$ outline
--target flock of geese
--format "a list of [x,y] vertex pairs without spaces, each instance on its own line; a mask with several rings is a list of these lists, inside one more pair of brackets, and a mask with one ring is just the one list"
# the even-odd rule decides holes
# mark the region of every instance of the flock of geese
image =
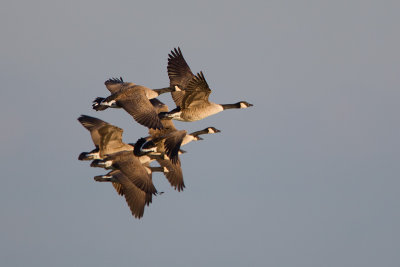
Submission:
[[[152,181],[152,172],[162,172],[175,190],[181,191],[185,188],[179,155],[185,152],[180,147],[192,141],[202,140],[201,135],[217,133],[221,131],[214,127],[210,127],[190,133],[185,130],[176,129],[172,120],[190,122],[200,120],[224,110],[233,108],[242,109],[253,105],[243,100],[234,104],[216,104],[208,100],[211,91],[202,72],[194,75],[185,60],[179,47],[172,50],[169,55],[167,70],[170,82],[169,88],[152,89],[129,82],[124,82],[122,78],[113,78],[106,81],[105,85],[111,94],[105,98],[97,97],[93,102],[93,110],[100,111],[110,108],[122,108],[132,116],[135,121],[149,129],[149,136],[138,139],[135,144],[122,142],[123,129],[97,118],[85,115],[81,115],[78,120],[90,133],[95,148],[89,152],[82,152],[79,156],[78,160],[92,160],[90,167],[98,167],[110,170],[107,174],[93,177],[96,182],[111,182],[118,194],[124,196],[133,216],[139,218],[143,217],[145,206],[151,204],[153,195],[159,194]],[[163,93],[170,93],[176,106],[171,112],[166,105],[156,98]],[[151,162],[157,162],[159,166],[150,166]]]

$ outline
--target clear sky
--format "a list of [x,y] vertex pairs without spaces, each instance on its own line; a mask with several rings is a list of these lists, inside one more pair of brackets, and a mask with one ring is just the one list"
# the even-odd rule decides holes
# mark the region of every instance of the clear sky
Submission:
[[[0,77],[1,165],[0,206],[0,261],[2,266],[268,266],[341,266],[400,266],[400,118],[400,30],[400,1],[74,1],[18,1],[4,0],[0,10]],[[123,110],[92,111],[91,102],[95,97],[109,95],[103,83],[107,78],[123,76],[124,80],[154,88],[168,86],[166,68],[168,52],[179,45],[193,72],[202,70],[213,92],[209,99],[218,103],[233,103],[243,99],[255,105],[247,110],[230,110],[194,123],[175,122],[177,128],[192,131],[214,126],[221,130],[220,134],[205,136],[205,140],[184,146],[188,153],[181,157],[186,189],[180,193],[172,189],[162,175],[156,174],[153,179],[157,189],[166,193],[155,198],[140,221],[133,218],[123,198],[117,195],[110,184],[96,183],[92,178],[105,172],[77,159],[79,153],[93,148],[88,132],[76,120],[81,113],[98,117],[124,129],[124,141],[133,143],[147,132]],[[170,96],[164,95],[159,98],[173,108]]]

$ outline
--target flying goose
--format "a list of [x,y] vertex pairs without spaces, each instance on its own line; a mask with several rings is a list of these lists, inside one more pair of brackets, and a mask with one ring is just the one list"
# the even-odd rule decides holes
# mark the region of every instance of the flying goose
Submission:
[[91,166],[94,167],[111,168],[120,170],[123,174],[129,178],[136,186],[147,193],[156,194],[157,191],[152,182],[151,176],[149,173],[149,171],[131,151],[122,151],[109,155],[108,155],[103,159],[97,159],[91,162]]
[[185,93],[181,101],[180,106],[169,112],[163,112],[159,113],[159,117],[162,119],[168,118],[171,119],[188,122],[200,120],[212,115],[216,114],[224,110],[229,109],[242,109],[247,108],[253,106],[253,105],[245,101],[241,101],[233,104],[218,104],[211,102],[208,100],[211,90],[208,85],[202,72],[200,72],[190,80],[186,88],[184,89]]
[[94,100],[92,107],[97,111],[106,109],[109,107],[119,108],[121,107],[132,116],[134,120],[140,124],[149,128],[160,129],[162,128],[162,124],[149,100],[159,96],[161,94],[178,90],[180,90],[179,87],[155,89],[151,89],[143,86],[128,82],[124,82],[122,78],[113,78],[106,81],[105,84],[107,88],[112,94],[106,98],[99,97]]
[[140,219],[143,215],[146,204],[148,206],[152,201],[152,193],[146,192],[137,187],[133,181],[129,177],[125,175],[119,170],[113,170],[105,175],[95,176],[94,180],[98,182],[112,182],[119,195],[124,196],[127,203],[134,217]]
[[202,72],[194,75],[187,64],[179,47],[171,51],[169,55],[167,69],[171,88],[178,88],[182,90],[171,93],[177,108],[169,112],[163,112],[158,116],[161,118],[168,118],[183,121],[197,121],[220,112],[226,109],[239,108],[246,108],[254,105],[244,101],[233,104],[217,104],[209,101],[208,98],[211,92]]

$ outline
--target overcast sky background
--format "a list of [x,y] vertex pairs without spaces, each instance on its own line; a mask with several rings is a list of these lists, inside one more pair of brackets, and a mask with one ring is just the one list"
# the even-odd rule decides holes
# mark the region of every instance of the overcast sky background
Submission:
[[[0,68],[1,174],[0,197],[0,262],[5,266],[226,266],[400,266],[400,140],[400,32],[399,1],[107,1],[3,1],[0,10]],[[117,195],[110,184],[94,182],[93,177],[106,172],[77,160],[79,153],[93,149],[89,134],[76,120],[80,114],[95,116],[123,128],[125,142],[134,142],[148,132],[122,110],[92,111],[91,102],[95,97],[109,95],[103,83],[108,78],[121,76],[126,80],[157,89],[169,84],[166,69],[168,52],[179,45],[193,72],[203,71],[213,92],[209,99],[218,103],[233,103],[243,99],[255,105],[247,110],[230,110],[194,123],[175,122],[177,128],[192,131],[214,126],[223,132],[205,137],[205,141],[185,145],[187,153],[181,157],[186,189],[180,193],[172,189],[161,174],[153,175],[155,186],[166,194],[156,197],[141,220],[134,220],[124,199]],[[170,96],[164,95],[159,98],[173,108]]]

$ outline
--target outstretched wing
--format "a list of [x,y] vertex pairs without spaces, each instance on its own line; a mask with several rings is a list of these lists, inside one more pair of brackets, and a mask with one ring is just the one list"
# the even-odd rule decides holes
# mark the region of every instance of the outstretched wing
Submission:
[[136,84],[132,83],[124,82],[121,76],[120,78],[119,78],[111,78],[106,81],[105,80],[105,85],[108,90],[113,94],[120,91],[121,89],[130,87]]
[[112,166],[114,166],[121,171],[124,175],[128,177],[130,181],[136,185],[139,188],[145,192],[154,194],[158,192],[157,191],[152,182],[151,178],[144,167],[143,167],[138,158],[133,155],[133,152],[123,151],[125,152],[119,152],[117,156],[111,154],[111,157],[115,157],[117,159]]
[[[144,213],[144,209],[147,201],[147,193],[141,190],[133,183],[131,182],[129,178],[119,171],[115,173],[114,172],[113,176],[118,182],[121,186],[123,191],[123,194],[129,207],[131,211],[133,216],[136,218],[140,218],[142,217]],[[152,197],[150,193],[150,198]]]
[[165,152],[168,156],[173,164],[180,165],[180,161],[178,155],[179,150],[183,140],[187,133],[184,129],[179,131],[175,131],[170,134],[166,137],[164,142]]
[[128,90],[118,96],[117,101],[120,106],[133,117],[135,121],[144,126],[149,128],[160,129],[164,128],[162,124],[155,109],[146,96],[145,91],[138,86],[133,89]]
[[[190,68],[185,60],[181,51],[179,47],[171,51],[169,55],[167,69],[171,87],[178,86],[182,89],[186,88],[189,82],[192,78],[194,76],[190,69]],[[176,91],[171,93],[172,97],[176,105],[180,106],[185,93],[184,91]]]
[[181,51],[179,47],[171,51],[169,55],[167,68],[168,74],[170,81],[170,86],[172,87],[176,85],[184,87],[186,87],[188,83],[192,78],[194,76],[190,69],[190,68],[185,60]]
[[127,144],[123,143],[122,139],[123,129],[119,128],[119,127],[111,125],[107,125],[99,129],[99,134],[101,135],[100,144],[100,150],[101,156],[103,156],[109,154],[118,152],[124,150],[132,150],[131,147]]
[[90,132],[92,140],[95,146],[99,146],[100,140],[100,135],[98,131],[101,127],[111,124],[97,118],[85,115],[81,115],[78,119],[79,122]]
[[181,166],[174,164],[169,160],[165,159],[157,159],[157,161],[160,165],[161,167],[165,167],[169,170],[164,174],[171,185],[175,190],[182,191],[185,187]]
[[200,72],[190,80],[185,90],[185,94],[182,100],[182,106],[180,106],[184,109],[190,107],[196,106],[197,105],[208,104],[208,98],[211,92],[211,90],[208,85],[202,72]]

